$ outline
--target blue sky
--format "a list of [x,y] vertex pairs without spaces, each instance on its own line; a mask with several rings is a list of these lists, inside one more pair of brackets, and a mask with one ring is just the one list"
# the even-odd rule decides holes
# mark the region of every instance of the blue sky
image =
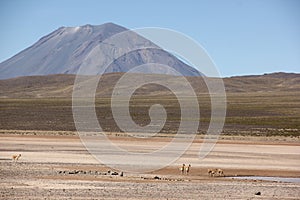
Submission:
[[203,46],[216,64],[222,76],[226,76],[269,73],[278,71],[293,72],[300,72],[300,0],[210,0],[205,1],[197,0],[176,1],[164,0],[143,1],[139,0],[115,1],[103,1],[99,0],[95,1],[57,0],[48,1],[34,0],[0,0],[0,25],[1,29],[0,36],[0,63],[31,45],[43,36],[62,26],[78,26],[86,24],[99,25],[106,22],[113,22],[128,28],[157,27],[169,28],[183,33],[191,37]]

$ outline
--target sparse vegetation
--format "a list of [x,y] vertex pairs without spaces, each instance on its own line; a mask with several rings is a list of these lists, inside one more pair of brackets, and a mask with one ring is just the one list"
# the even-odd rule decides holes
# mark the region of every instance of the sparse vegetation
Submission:
[[[226,122],[223,133],[227,135],[241,135],[270,136],[275,135],[300,137],[300,96],[298,80],[300,79],[299,75],[279,73],[272,75],[241,77],[228,78],[224,79],[227,92],[227,111]],[[0,81],[1,90],[0,95],[0,129],[18,130],[41,130],[74,131],[75,127],[73,120],[71,95],[74,75],[50,75],[52,76],[25,77]],[[130,110],[131,116],[136,123],[142,125],[147,125],[150,121],[148,112],[151,105],[156,104],[160,104],[164,106],[167,112],[167,121],[161,132],[166,133],[172,133],[176,132],[179,126],[181,117],[179,104],[174,94],[167,89],[158,85],[150,85],[148,84],[136,90],[130,101]],[[100,124],[105,131],[120,131],[113,118],[110,105],[111,107],[110,95],[115,84],[123,74],[117,73],[103,75],[96,94],[96,111]],[[207,129],[210,121],[211,109],[210,98],[203,80],[195,77],[187,77],[193,86],[198,96],[201,117],[198,132],[202,135]],[[163,78],[168,78],[172,82],[176,83],[176,77],[163,75],[154,75]],[[27,87],[29,85],[34,86],[34,90]],[[189,97],[185,97],[185,101],[190,101]],[[183,119],[186,120],[200,120],[198,119]],[[194,109],[192,106],[187,109]]]
[[[279,94],[270,93],[257,95],[257,93],[250,94],[238,93],[234,93],[228,94],[228,107],[225,127],[224,128],[224,134],[231,135],[256,135],[269,136],[273,135],[290,136],[300,136],[300,95],[287,92]],[[54,99],[44,98],[29,98],[27,99],[0,99],[0,113],[1,129],[39,130],[75,131],[72,112],[72,103],[70,98],[58,98]],[[132,98],[130,110],[133,120],[140,125],[145,125],[150,122],[148,111],[151,105],[158,103],[162,104],[166,108],[168,115],[168,119],[162,132],[167,133],[172,133],[177,131],[180,121],[180,110],[179,105],[175,97],[169,96],[161,98]],[[99,121],[105,131],[120,131],[114,121],[111,111],[109,98],[98,98],[96,101],[96,110]],[[210,99],[206,96],[199,96],[201,115],[199,133],[204,133],[207,128],[210,121]],[[197,119],[186,119],[189,120],[199,120]]]

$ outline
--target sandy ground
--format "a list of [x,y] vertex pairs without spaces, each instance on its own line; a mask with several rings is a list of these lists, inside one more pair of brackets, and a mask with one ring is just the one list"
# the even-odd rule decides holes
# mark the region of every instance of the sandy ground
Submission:
[[[120,176],[121,171],[107,166],[98,162],[93,156],[89,154],[77,136],[71,135],[51,136],[47,134],[28,135],[14,134],[10,133],[0,134],[0,199],[300,199],[300,183],[289,183],[270,181],[248,180],[235,180],[230,176],[265,176],[300,177],[300,145],[299,138],[288,138],[222,137],[208,156],[202,160],[198,158],[199,147],[203,141],[201,137],[197,138],[186,153],[175,162],[161,169],[146,173],[140,173],[124,172],[123,176]],[[124,149],[144,151],[151,151],[169,142],[171,138],[163,137],[147,139],[147,143],[126,137],[118,136],[111,136],[110,140]],[[224,170],[225,177],[208,177],[207,168],[220,168]],[[192,164],[190,175],[180,175],[179,168],[182,163]],[[18,162],[12,162],[11,155],[22,153],[22,155]],[[258,191],[262,195],[255,195]]]

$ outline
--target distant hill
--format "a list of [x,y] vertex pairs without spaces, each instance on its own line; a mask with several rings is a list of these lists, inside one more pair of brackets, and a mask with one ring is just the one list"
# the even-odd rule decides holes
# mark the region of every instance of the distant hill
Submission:
[[[129,30],[121,26],[111,23],[96,26],[90,25],[86,25],[78,27],[62,27],[43,37],[33,45],[22,51],[4,62],[0,63],[0,79],[5,79],[24,76],[60,74],[76,74],[84,62],[87,57],[95,47],[107,39],[114,35]],[[157,63],[167,65],[175,69],[185,76],[198,76],[202,75],[200,72],[184,63],[168,52],[160,48],[152,42],[133,32],[129,32],[125,39],[129,46],[139,46],[144,47],[145,45],[153,47],[153,48],[139,50],[133,51],[114,60],[112,64],[103,72],[101,66],[98,69],[97,74],[117,72],[126,72],[132,68],[147,63]],[[118,52],[123,47],[115,46],[110,46],[113,44],[107,44],[102,53],[105,59],[112,56],[112,51]],[[152,66],[145,70],[140,72],[147,73],[169,74],[169,71],[162,69],[157,66]],[[93,54],[93,59],[98,59]]]
[[266,73],[262,75],[251,75],[237,76],[233,76],[229,78],[237,78],[241,77],[245,78],[245,77],[249,78],[260,77],[277,78],[295,78],[299,77],[299,74],[295,73],[278,72],[277,72],[273,72],[275,73]]
[[260,92],[293,91],[300,91],[300,74],[295,73],[291,73],[277,72],[278,73],[273,73],[261,75],[239,76],[227,78],[224,79],[225,84],[228,92]]
[[[0,80],[0,98],[13,98],[26,97],[30,98],[43,97],[71,97],[74,83],[75,75],[63,75],[58,75],[36,76],[21,77],[3,80]],[[300,92],[300,74],[286,73],[275,73],[271,74],[251,76],[244,76],[225,78],[223,79],[225,86],[227,92],[232,93],[264,92]],[[102,76],[101,83],[98,88],[97,93],[97,97],[110,96],[113,88],[115,84],[124,73],[110,73]],[[168,91],[157,85],[146,85],[138,93],[142,95],[167,95]],[[207,89],[204,81],[202,77],[194,77],[186,77],[190,82],[197,94],[203,93],[207,93]],[[163,79],[168,79],[176,85],[180,86],[179,78],[175,76],[148,74],[145,76],[159,76]],[[135,77],[135,74],[131,75]]]

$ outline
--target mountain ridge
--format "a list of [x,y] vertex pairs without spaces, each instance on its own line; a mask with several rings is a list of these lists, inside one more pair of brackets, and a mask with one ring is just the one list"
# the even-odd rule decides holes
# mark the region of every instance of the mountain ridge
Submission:
[[[71,74],[56,74],[58,75],[36,76],[30,76],[14,78],[4,80],[0,80],[0,98],[43,98],[70,97],[72,96],[74,81],[76,76]],[[260,92],[258,93],[267,92],[296,92],[300,91],[300,74],[294,73],[285,73],[283,77],[278,77],[277,74],[271,74],[267,76],[263,75],[251,77],[251,76],[223,78],[225,88],[227,93],[243,93]],[[112,91],[114,86],[124,73],[109,73],[101,76],[101,80],[97,90],[96,97],[110,97]],[[191,77],[186,77],[194,89],[197,94],[207,93],[207,89],[203,77],[197,77],[189,76]],[[149,85],[144,87],[142,91],[138,94],[145,95],[153,95],[160,96],[169,95],[169,93],[158,86]],[[144,76],[159,76],[163,79],[167,79],[171,82],[180,86],[179,78],[175,76],[152,74],[147,74]],[[130,75],[135,76],[135,73]]]
[[223,77],[226,78],[230,78],[247,77],[259,77],[263,76],[264,77],[281,78],[287,78],[298,77],[299,75],[299,73],[289,72],[274,72],[270,73],[265,73],[261,75],[239,75],[227,77]]

